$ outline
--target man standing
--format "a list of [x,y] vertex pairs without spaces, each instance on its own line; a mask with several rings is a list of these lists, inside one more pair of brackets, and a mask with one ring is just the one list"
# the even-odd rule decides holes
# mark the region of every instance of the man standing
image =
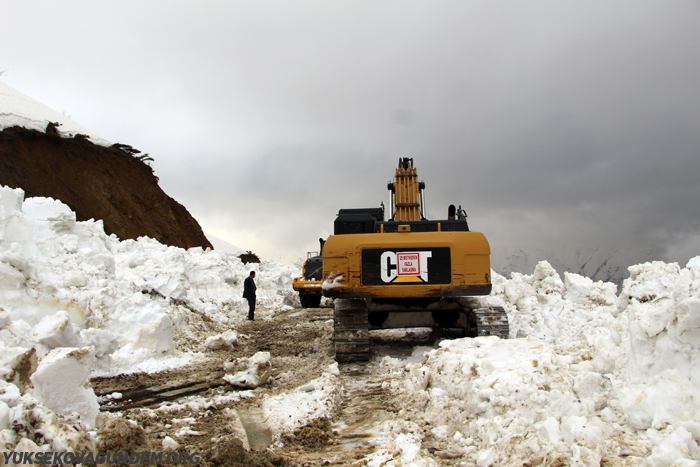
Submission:
[[255,275],[255,271],[251,271],[248,278],[245,279],[244,283],[244,287],[243,298],[246,298],[249,304],[248,320],[254,321],[254,315],[256,296],[256,286],[254,281]]

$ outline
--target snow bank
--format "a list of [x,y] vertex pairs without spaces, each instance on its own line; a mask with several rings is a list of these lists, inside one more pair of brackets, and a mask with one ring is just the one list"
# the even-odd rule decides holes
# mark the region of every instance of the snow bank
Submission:
[[618,306],[629,315],[629,347],[624,384],[618,388],[619,406],[633,427],[639,430],[649,429],[668,432],[682,428],[692,433],[696,442],[700,438],[700,256],[690,260],[686,269],[680,269],[677,265],[654,262],[630,267],[631,278],[624,283]]
[[[601,465],[647,465],[656,467],[698,465],[700,430],[700,256],[684,267],[657,262],[633,266],[618,295],[616,286],[565,272],[563,280],[547,262],[539,263],[532,275],[514,273],[511,280],[493,273],[493,293],[483,301],[506,308],[511,325],[511,339],[480,338],[446,341],[420,358],[408,361],[385,358],[384,369],[403,376],[386,382],[402,402],[404,419],[385,422],[388,449],[368,459],[369,465],[432,465],[421,444],[426,434],[444,445],[444,455],[479,465]],[[250,268],[257,272],[258,316],[264,319],[298,303],[291,284],[299,270],[270,262],[247,266],[224,252],[168,247],[148,238],[123,241],[105,234],[100,221],[76,222],[75,214],[59,201],[43,198],[24,199],[24,192],[0,186],[0,444],[23,450],[90,450],[94,441],[86,429],[95,419],[94,395],[85,386],[87,375],[156,370],[188,361],[201,349],[234,346],[236,321],[246,319],[248,306],[240,296]],[[277,433],[296,428],[312,418],[330,415],[339,402],[341,391],[337,366],[331,366],[320,378],[288,394],[265,398],[262,405],[267,423]],[[72,374],[58,388],[58,373]]]
[[288,393],[276,396],[269,396],[265,398],[262,404],[263,413],[266,424],[271,430],[274,437],[278,437],[282,432],[290,432],[316,418],[329,417],[334,413],[341,401],[341,385],[339,377],[340,373],[337,363],[332,363],[323,373],[320,377]]
[[247,307],[242,298],[243,281],[251,268],[257,271],[258,297],[258,314],[263,319],[297,304],[291,285],[297,269],[270,262],[246,266],[237,258],[220,252],[198,248],[187,250],[163,245],[150,238],[120,241],[114,236],[105,235],[101,221],[76,222],[75,214],[62,202],[45,198],[23,199],[23,191],[2,187],[0,191],[0,305],[5,310],[0,320],[4,347],[34,347],[40,358],[54,348],[90,346],[95,347],[95,373],[108,374],[139,370],[153,370],[182,362],[183,352],[198,350],[208,336],[235,327],[235,322],[246,317]]
[[[207,337],[218,336],[231,345],[235,342],[235,324],[247,317],[247,305],[242,298],[243,282],[253,268],[257,273],[258,317],[264,320],[299,303],[292,289],[293,277],[300,274],[297,269],[270,262],[246,266],[235,256],[216,251],[194,248],[187,250],[163,245],[149,238],[121,241],[105,234],[101,221],[77,222],[75,214],[64,203],[48,198],[25,198],[22,190],[0,187],[0,377],[0,444],[15,446],[20,441],[24,450],[86,450],[93,439],[86,430],[96,422],[97,401],[87,382],[90,376],[139,371],[156,371],[188,362],[204,349]],[[20,425],[26,428],[24,433],[7,428]],[[32,440],[47,443],[38,447]]]
[[506,307],[511,325],[511,340],[484,337],[442,341],[440,348],[426,353],[420,364],[385,358],[386,371],[405,373],[405,378],[392,379],[393,390],[414,412],[412,416],[430,428],[433,437],[456,446],[459,455],[480,466],[536,464],[600,465],[601,461],[621,465],[697,465],[700,455],[697,444],[700,435],[700,257],[691,260],[684,270],[673,264],[654,262],[631,267],[619,297],[615,285],[565,273],[563,281],[548,263],[540,262],[532,275],[514,274],[510,280],[493,273],[494,293],[485,300]]

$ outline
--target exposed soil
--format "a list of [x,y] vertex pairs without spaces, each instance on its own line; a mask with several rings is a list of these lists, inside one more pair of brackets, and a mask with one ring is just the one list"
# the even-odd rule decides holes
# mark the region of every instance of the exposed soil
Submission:
[[0,132],[0,184],[23,189],[26,197],[49,197],[60,200],[76,212],[77,220],[102,219],[106,234],[114,234],[122,240],[148,236],[164,244],[186,248],[195,247],[212,248],[198,223],[183,206],[165,194],[151,168],[128,149],[99,146],[82,137],[68,138],[12,126]]
[[[410,355],[415,346],[428,344],[426,335],[409,335],[398,341],[378,335],[373,338],[373,356],[371,362],[340,365],[340,380],[342,387],[342,401],[329,418],[313,418],[308,424],[274,438],[265,423],[260,406],[265,397],[287,393],[320,377],[333,361],[331,308],[293,310],[276,315],[273,319],[239,323],[239,344],[234,349],[209,352],[205,359],[186,367],[150,375],[139,374],[93,379],[92,384],[96,392],[103,394],[166,384],[174,384],[209,379],[221,373],[225,362],[266,350],[272,354],[272,374],[267,384],[245,393],[227,384],[204,390],[196,395],[161,403],[151,403],[148,408],[127,409],[114,414],[104,413],[99,416],[101,443],[111,451],[128,450],[136,440],[155,451],[163,448],[166,435],[178,442],[177,451],[200,452],[202,466],[288,466],[367,465],[362,460],[378,449],[371,440],[378,435],[382,422],[395,419],[399,411],[384,382],[393,377],[378,369],[384,354],[397,357]],[[246,395],[237,399],[234,394]]]
[[[242,466],[298,465],[287,461],[285,455],[266,449],[271,440],[269,433],[263,446],[250,446],[261,450],[245,449],[244,444],[251,441],[251,433],[246,437],[231,427],[235,418],[245,423],[259,415],[259,404],[264,396],[287,392],[319,377],[334,360],[331,343],[332,323],[324,318],[330,318],[331,309],[315,309],[281,314],[270,320],[245,321],[238,324],[239,342],[232,350],[221,350],[207,353],[206,358],[186,367],[152,374],[122,375],[110,378],[94,378],[91,383],[96,393],[103,394],[210,379],[223,376],[224,363],[243,357],[249,357],[259,351],[269,351],[272,356],[272,371],[268,383],[251,391],[254,397],[245,397],[232,401],[224,397],[242,391],[227,384],[206,390],[192,397],[170,402],[150,404],[150,408],[135,408],[112,414],[102,414],[98,423],[111,424],[108,428],[101,428],[112,451],[126,450],[127,446],[113,446],[114,439],[122,439],[128,445],[134,436],[112,435],[113,420],[131,420],[143,433],[145,445],[161,449],[164,437],[169,436],[179,443],[178,450],[202,453],[201,466],[215,465]],[[317,433],[320,422],[314,422],[306,431],[292,434],[295,445],[319,444],[322,437]],[[177,437],[183,428],[188,428],[197,434]],[[210,402],[201,407],[202,399]]]
[[336,437],[332,429],[330,421],[326,418],[313,419],[313,421],[289,434],[285,434],[282,438],[282,442],[289,447],[294,446],[300,446],[312,450],[318,450],[326,446],[334,443]]
[[[286,388],[299,386],[311,379],[317,378],[327,366],[335,361],[331,343],[332,324],[318,317],[331,319],[332,309],[315,309],[300,313],[298,310],[285,314],[281,314],[270,320],[242,321],[236,327],[240,342],[231,350],[221,350],[208,353],[206,359],[186,367],[153,374],[140,373],[107,378],[93,378],[92,386],[96,393],[102,393],[174,384],[179,382],[203,381],[223,372],[223,363],[243,357],[249,357],[259,351],[269,351],[272,356],[273,369],[270,380],[284,379]],[[300,367],[307,367],[305,371],[300,371]]]

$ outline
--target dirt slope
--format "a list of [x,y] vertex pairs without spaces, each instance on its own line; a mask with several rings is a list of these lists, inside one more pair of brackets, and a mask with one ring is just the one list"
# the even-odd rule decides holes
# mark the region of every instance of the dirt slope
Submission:
[[0,132],[0,184],[23,189],[26,197],[49,197],[60,200],[76,212],[79,222],[90,219],[103,220],[106,234],[115,234],[122,240],[147,236],[155,239],[164,244],[185,248],[196,247],[212,247],[197,222],[184,207],[168,196],[158,185],[158,180],[149,166],[124,150],[96,145],[82,138],[66,138],[17,127],[12,127]]

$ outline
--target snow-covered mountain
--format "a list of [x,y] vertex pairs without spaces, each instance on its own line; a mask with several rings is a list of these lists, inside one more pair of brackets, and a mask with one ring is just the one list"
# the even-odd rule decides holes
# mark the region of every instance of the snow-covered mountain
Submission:
[[49,122],[58,123],[60,135],[67,137],[73,137],[77,134],[86,135],[93,143],[104,146],[111,146],[110,142],[61,113],[54,110],[42,103],[26,95],[4,83],[0,82],[0,130],[15,126],[44,132]]
[[629,277],[628,266],[654,260],[654,251],[631,251],[627,249],[611,247],[553,247],[549,248],[531,247],[498,248],[492,246],[491,262],[493,270],[505,276],[510,276],[512,272],[525,273],[531,273],[539,262],[545,260],[556,269],[559,274],[566,272],[575,273],[597,281],[612,282],[620,286],[625,278]]

